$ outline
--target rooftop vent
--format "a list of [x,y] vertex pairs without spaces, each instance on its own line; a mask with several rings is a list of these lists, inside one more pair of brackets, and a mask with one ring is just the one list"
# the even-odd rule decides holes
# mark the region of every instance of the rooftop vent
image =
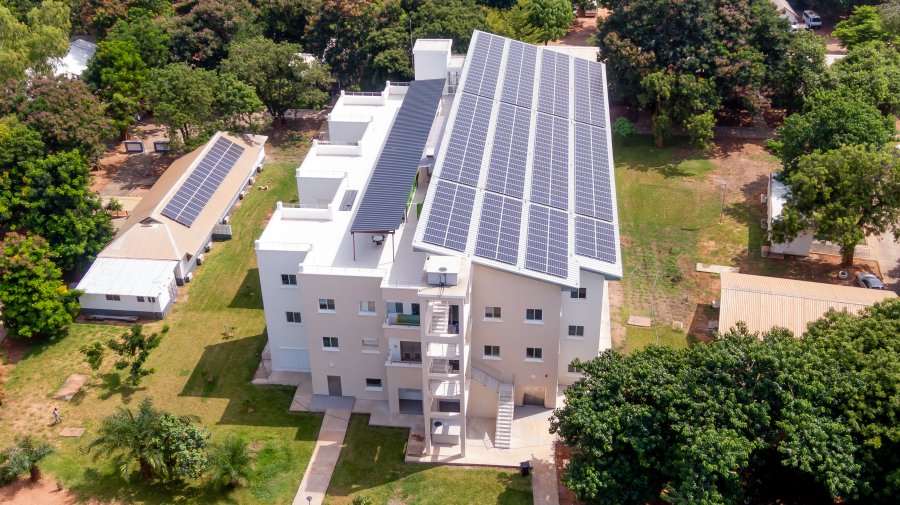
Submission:
[[430,256],[426,259],[425,266],[425,270],[428,284],[436,286],[454,286],[458,284],[458,276],[460,268],[460,259],[455,257],[445,256]]

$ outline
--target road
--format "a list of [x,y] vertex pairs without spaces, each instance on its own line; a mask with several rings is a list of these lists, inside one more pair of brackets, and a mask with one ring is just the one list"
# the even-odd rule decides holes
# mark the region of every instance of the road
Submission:
[[889,232],[879,236],[872,236],[868,237],[867,241],[871,249],[873,258],[877,260],[883,277],[883,281],[886,287],[896,292],[900,293],[900,244],[894,240],[893,233]]

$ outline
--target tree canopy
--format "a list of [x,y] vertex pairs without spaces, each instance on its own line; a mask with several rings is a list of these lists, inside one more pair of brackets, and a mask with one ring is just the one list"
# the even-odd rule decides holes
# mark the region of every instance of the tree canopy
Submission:
[[462,53],[467,50],[473,30],[484,30],[487,26],[487,20],[483,9],[473,0],[426,0],[421,6],[412,13],[413,38],[445,38],[453,40],[453,51]]
[[9,79],[20,79],[27,69],[48,69],[49,59],[65,56],[69,47],[70,9],[64,1],[44,0],[41,4],[30,9],[24,17],[24,22],[19,20],[6,5],[0,5],[0,84]]
[[814,32],[807,30],[803,30],[793,36],[789,44],[783,64],[777,71],[781,85],[775,88],[773,102],[778,105],[784,106],[790,111],[797,111],[802,109],[803,105],[816,89],[823,87],[828,82],[829,72],[826,63],[826,45],[824,40]]
[[780,217],[774,221],[772,235],[775,242],[789,242],[806,229],[813,228],[817,239],[831,241],[840,245],[844,265],[852,265],[854,247],[870,234],[881,234],[892,229],[900,229],[900,158],[895,153],[859,145],[846,145],[823,153],[818,151],[800,158],[796,168],[784,179],[791,191]]
[[856,92],[869,103],[877,107],[884,113],[896,114],[900,113],[900,48],[877,41],[854,46],[846,56],[833,64],[831,68],[831,75],[836,86]]
[[886,39],[888,35],[884,28],[883,20],[878,11],[874,6],[866,5],[860,5],[855,7],[853,12],[847,19],[837,23],[833,32],[833,36],[841,41],[844,46],[850,48],[862,43],[874,41],[881,41]]
[[168,32],[171,40],[171,47],[175,55],[182,61],[208,69],[214,69],[227,54],[227,47],[233,41],[238,41],[261,34],[261,27],[255,23],[259,10],[246,0],[197,0],[187,14],[173,19]]
[[136,121],[136,115],[140,109],[140,100],[141,88],[148,75],[147,67],[133,43],[127,40],[108,40],[99,43],[97,51],[89,63],[84,78],[91,86],[94,92],[106,102],[109,114],[116,128],[124,134]]
[[542,43],[559,39],[565,35],[574,17],[572,3],[568,0],[528,0],[524,3],[530,24],[536,28],[537,42]]
[[797,499],[818,503],[857,500],[862,503],[891,503],[897,485],[885,482],[897,473],[897,417],[900,407],[896,370],[900,365],[900,301],[892,300],[856,316],[836,312],[813,324],[806,338],[796,338],[785,329],[774,329],[761,336],[749,334],[743,325],[728,332],[718,341],[681,350],[652,346],[625,356],[610,349],[594,360],[575,364],[583,370],[584,378],[566,390],[566,405],[556,410],[550,426],[574,452],[562,480],[587,504],[638,504],[662,500],[670,503],[699,504],[792,502]]
[[79,309],[78,298],[81,294],[78,290],[68,290],[62,280],[62,273],[51,259],[51,251],[47,242],[38,236],[7,233],[2,243],[2,254],[0,258],[0,302],[3,306],[0,316],[10,338],[57,337],[64,334]]

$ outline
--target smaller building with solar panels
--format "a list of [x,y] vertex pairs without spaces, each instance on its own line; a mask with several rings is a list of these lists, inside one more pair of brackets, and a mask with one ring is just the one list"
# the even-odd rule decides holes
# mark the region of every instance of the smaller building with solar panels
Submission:
[[465,462],[466,451],[518,449],[504,454],[516,459],[529,443],[517,438],[516,419],[557,407],[562,390],[581,376],[572,359],[589,360],[611,346],[607,279],[621,279],[622,271],[604,64],[576,57],[559,48],[535,46],[477,31],[465,56],[452,55],[450,40],[418,40],[414,46],[415,81],[387,84],[381,93],[343,93],[328,117],[327,138],[316,142],[297,171],[298,204],[280,203],[256,246],[269,338],[263,369],[274,372],[299,372],[300,389],[327,403],[327,397],[352,397],[359,409],[385,412],[389,423],[420,419],[424,441],[411,443],[410,459]]
[[253,176],[262,169],[267,137],[258,135],[233,135],[219,132],[203,146],[177,160],[170,166],[130,213],[115,237],[100,253],[76,288],[85,292],[80,299],[82,312],[90,317],[133,319],[137,317],[164,319],[177,297],[177,286],[190,281],[195,268],[201,264],[212,247],[213,238],[228,238],[232,232],[227,218],[246,192]]

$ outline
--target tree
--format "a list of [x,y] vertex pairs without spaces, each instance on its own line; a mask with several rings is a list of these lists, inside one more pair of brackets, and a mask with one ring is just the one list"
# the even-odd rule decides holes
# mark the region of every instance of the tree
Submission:
[[53,452],[52,446],[43,442],[37,442],[30,436],[16,437],[15,444],[4,449],[0,454],[0,483],[7,483],[16,480],[20,474],[28,473],[31,482],[39,482],[43,475],[37,463]]
[[121,335],[118,340],[110,339],[104,346],[98,342],[81,347],[80,352],[85,356],[85,360],[92,370],[97,370],[101,367],[105,354],[105,346],[120,356],[115,363],[115,369],[120,370],[129,369],[129,375],[128,382],[133,386],[137,386],[143,378],[153,373],[154,369],[144,369],[143,365],[149,356],[150,351],[158,347],[162,338],[156,332],[148,336],[143,335],[141,325],[133,325],[128,332]]
[[20,218],[23,192],[25,185],[25,174],[28,164],[41,157],[45,154],[45,147],[39,134],[13,116],[0,120],[0,228],[9,227]]
[[896,415],[900,414],[900,396],[895,372],[900,365],[900,344],[895,337],[900,328],[900,300],[890,300],[856,316],[833,311],[811,325],[806,336],[797,339],[787,330],[775,328],[763,335],[751,334],[743,323],[721,335],[717,341],[680,350],[653,346],[625,355],[609,350],[587,363],[575,362],[585,377],[567,389],[565,406],[555,411],[550,430],[558,434],[574,453],[562,479],[586,504],[616,504],[657,502],[702,504],[739,503],[834,502],[893,503],[895,488],[878,487],[896,472],[898,456]]
[[224,440],[214,445],[208,459],[211,473],[210,478],[214,484],[225,489],[230,489],[244,485],[247,481],[251,470],[251,458],[248,444],[245,440],[234,434],[228,434]]
[[74,150],[41,158],[28,165],[22,197],[21,221],[13,224],[18,228],[27,230],[46,239],[50,246],[54,260],[62,269],[74,269],[93,259],[114,235],[110,216],[104,211],[99,196],[89,190],[90,169],[84,157]]
[[833,241],[841,246],[842,266],[852,266],[855,246],[869,234],[881,234],[900,225],[900,157],[893,153],[862,145],[845,145],[833,150],[813,153],[800,158],[796,168],[784,179],[791,191],[780,217],[773,222],[772,238],[776,242],[789,242],[806,229],[813,228],[817,239]]
[[714,136],[714,127],[716,122],[712,111],[708,110],[702,113],[696,114],[688,118],[684,121],[685,127],[689,134],[693,146],[704,151],[709,149]]
[[233,131],[238,131],[248,127],[252,129],[257,129],[256,115],[265,110],[265,106],[257,95],[254,89],[231,74],[220,73],[216,82],[215,97],[217,114],[220,118],[225,129]]
[[487,20],[483,9],[472,0],[427,0],[411,14],[412,20],[413,38],[445,38],[453,40],[453,51],[460,53],[466,52],[474,30],[485,30],[487,26]]
[[135,123],[140,104],[141,87],[148,76],[147,68],[136,48],[130,41],[120,40],[107,40],[100,43],[94,57],[90,60],[84,77],[94,90],[107,104],[109,114],[115,127],[121,134],[122,138],[127,138],[128,129]]
[[[686,125],[689,120],[692,127],[689,131],[694,143],[705,144],[712,136],[712,127],[715,123],[711,110],[717,108],[717,99],[713,81],[686,74],[677,74],[659,71],[648,75],[641,81],[641,86],[646,90],[639,98],[645,106],[652,105],[654,109],[652,116],[654,122],[653,129],[656,145],[662,147],[665,139],[669,134],[669,128],[674,124]],[[695,119],[699,115],[703,118]]]
[[3,254],[0,258],[0,303],[3,307],[0,316],[10,338],[55,337],[64,335],[79,309],[78,298],[82,293],[76,290],[68,290],[62,280],[62,272],[50,259],[51,253],[47,242],[40,237],[15,233],[7,233],[2,243]]
[[173,63],[161,68],[152,70],[144,86],[144,94],[145,100],[157,118],[164,123],[169,131],[169,138],[177,142],[179,135],[182,144],[188,147],[202,143],[203,138],[210,133],[215,103],[215,73],[202,69],[194,69],[183,63]]
[[867,5],[860,5],[855,7],[853,12],[848,19],[842,21],[836,24],[833,32],[833,36],[840,40],[845,47],[850,48],[862,43],[874,41],[884,41],[888,34],[884,31],[883,21],[876,7]]
[[268,38],[278,41],[294,41],[301,40],[311,19],[314,15],[316,9],[320,8],[320,0],[256,0],[259,8],[259,20],[264,27],[264,35]]
[[883,25],[886,32],[895,37],[900,37],[900,0],[889,0],[878,6],[879,14],[883,21]]
[[623,144],[629,140],[637,131],[636,126],[626,118],[621,116],[616,118],[612,125],[612,132],[614,137],[618,142]]
[[161,22],[154,19],[152,13],[144,9],[133,8],[128,11],[128,19],[118,19],[107,34],[106,41],[117,41],[130,43],[137,51],[142,61],[150,68],[160,67],[168,63],[171,59],[172,55],[169,48],[170,37],[161,27]]
[[786,107],[791,111],[801,110],[806,99],[812,95],[813,91],[823,86],[826,82],[829,75],[825,57],[826,51],[826,45],[823,39],[812,31],[804,30],[794,35],[788,47],[784,63],[780,70],[782,84],[773,91],[773,100],[778,104]]
[[265,105],[270,114],[277,120],[283,120],[286,110],[298,108],[319,108],[329,99],[325,90],[332,81],[326,66],[318,63],[309,64],[299,54],[302,48],[297,44],[279,43],[260,37],[233,45],[228,59],[223,62],[221,68],[224,72],[231,73],[254,88],[258,97]]
[[518,40],[529,43],[539,43],[542,35],[539,29],[532,25],[529,19],[529,14],[527,8],[528,0],[517,0],[508,10],[490,9],[487,14],[487,21],[490,31],[498,35]]
[[850,50],[845,58],[838,60],[831,68],[831,74],[836,86],[857,92],[868,102],[886,113],[896,114],[900,113],[900,49],[878,41],[856,45]]
[[27,69],[45,70],[49,68],[49,59],[65,56],[69,47],[68,33],[70,28],[69,15],[69,7],[62,1],[45,0],[40,5],[29,10],[25,18],[27,22],[20,22],[5,5],[0,5],[0,84],[9,79],[20,79]]
[[707,0],[685,0],[674,4],[667,0],[607,0],[602,4],[612,12],[600,23],[597,38],[602,60],[606,61],[612,91],[623,101],[634,103],[647,91],[640,83],[649,75],[658,72],[692,76],[712,83],[716,99],[711,109],[715,111],[719,105],[729,108],[743,108],[759,114],[768,107],[770,97],[783,86],[780,72],[790,39],[786,20],[780,19],[770,0],[741,0],[729,2],[711,2]]
[[780,157],[784,167],[782,176],[786,178],[795,169],[799,158],[816,150],[825,151],[835,149],[843,145],[870,144],[879,147],[885,145],[891,138],[894,132],[893,119],[882,115],[880,111],[872,105],[866,104],[859,95],[847,89],[828,91],[818,90],[806,102],[802,113],[796,113],[788,116],[779,130],[779,139],[769,143]]
[[261,34],[260,26],[255,22],[259,11],[246,0],[198,0],[187,14],[173,20],[168,31],[172,49],[177,58],[187,63],[209,69],[216,68],[221,60],[226,56],[228,45],[233,42],[244,40]]
[[40,133],[45,144],[50,151],[65,151],[75,149],[90,160],[97,160],[106,149],[104,142],[110,132],[110,125],[105,116],[104,107],[84,82],[77,79],[61,76],[45,76],[20,82],[16,89],[7,99],[7,106],[13,109],[21,121]]
[[114,414],[102,420],[96,438],[89,443],[88,450],[96,458],[111,457],[123,478],[128,478],[133,462],[137,462],[141,479],[149,482],[157,477],[167,480],[185,477],[197,477],[206,461],[204,452],[210,435],[208,431],[192,424],[200,419],[195,416],[179,416],[155,409],[151,398],[145,398],[138,406],[137,413],[120,406]]
[[527,0],[526,7],[530,24],[538,29],[538,42],[545,44],[549,41],[554,41],[564,36],[569,28],[574,17],[573,13],[572,4],[569,0]]

